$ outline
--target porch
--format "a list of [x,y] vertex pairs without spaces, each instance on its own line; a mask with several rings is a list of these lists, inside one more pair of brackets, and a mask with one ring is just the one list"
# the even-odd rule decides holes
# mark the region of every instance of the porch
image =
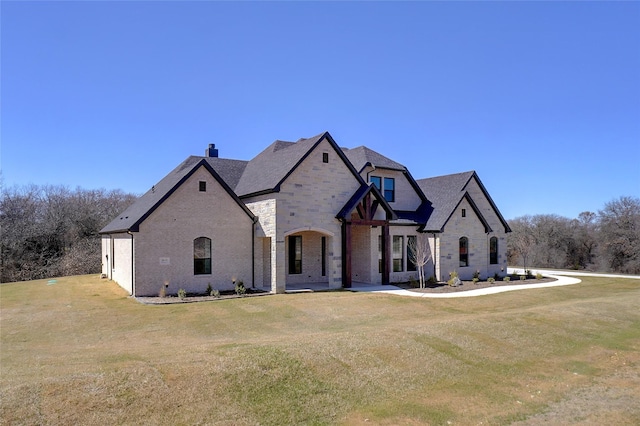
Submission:
[[[288,283],[285,293],[315,292],[322,291],[329,291],[342,290],[342,288],[338,289],[334,288],[330,288],[328,282],[314,282],[310,283],[294,283],[296,284]],[[356,288],[379,287],[381,284],[375,284],[363,282],[359,282],[353,281],[350,290]]]

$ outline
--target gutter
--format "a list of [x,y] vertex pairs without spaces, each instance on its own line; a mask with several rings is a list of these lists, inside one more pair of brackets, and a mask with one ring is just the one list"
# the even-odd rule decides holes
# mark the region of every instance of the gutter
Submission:
[[255,288],[255,235],[256,225],[258,222],[258,217],[254,216],[252,224],[252,231],[251,240],[252,252],[251,256],[252,260],[252,288]]
[[127,231],[127,232],[131,237],[131,277],[132,289],[132,293],[131,295],[135,297],[135,285],[134,264],[134,236],[132,232],[131,231]]

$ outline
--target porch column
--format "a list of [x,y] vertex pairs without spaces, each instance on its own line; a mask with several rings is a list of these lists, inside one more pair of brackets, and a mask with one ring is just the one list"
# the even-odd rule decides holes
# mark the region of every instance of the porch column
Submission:
[[272,238],[271,259],[271,293],[285,293],[286,287],[286,272],[285,265],[286,261],[285,252],[285,242],[283,238],[279,242],[277,238]]
[[388,225],[383,225],[381,234],[382,236],[382,284],[390,284],[390,272],[389,263],[391,256],[390,244],[389,227]]
[[351,227],[351,223],[344,221],[342,223],[342,286],[345,288],[350,288],[352,285],[352,259],[351,252],[352,248]]

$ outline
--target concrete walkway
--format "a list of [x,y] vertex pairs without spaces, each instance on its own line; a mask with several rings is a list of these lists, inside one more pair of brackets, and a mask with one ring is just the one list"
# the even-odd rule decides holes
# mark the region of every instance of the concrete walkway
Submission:
[[[533,274],[540,273],[546,277],[555,278],[556,281],[545,283],[512,285],[493,287],[450,293],[423,293],[407,290],[391,285],[365,286],[355,286],[349,290],[356,292],[367,292],[391,294],[401,296],[436,298],[449,298],[472,297],[500,293],[510,291],[561,286],[577,284],[582,281],[571,276],[590,276],[640,279],[640,276],[617,275],[609,274],[584,273],[569,271],[563,271],[541,270],[531,270]],[[508,273],[516,273],[523,269],[512,268],[508,268]]]

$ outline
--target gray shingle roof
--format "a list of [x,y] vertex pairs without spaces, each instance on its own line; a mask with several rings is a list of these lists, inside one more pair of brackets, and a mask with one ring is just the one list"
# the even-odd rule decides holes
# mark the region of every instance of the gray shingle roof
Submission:
[[236,200],[249,216],[254,217],[251,213],[233,192],[231,184],[238,181],[246,162],[244,161],[205,157],[190,156],[132,204],[128,208],[102,229],[100,234],[131,231],[137,231],[140,223],[147,217],[192,174],[203,164],[223,186],[232,197]]
[[376,167],[396,170],[405,171],[406,167],[386,157],[379,153],[364,146],[360,146],[352,149],[341,148],[346,156],[355,168],[360,172],[368,164],[372,165]]
[[376,167],[402,171],[416,189],[423,201],[417,211],[397,212],[397,218],[426,224],[424,230],[437,232],[441,231],[451,215],[466,193],[465,187],[471,178],[475,177],[504,226],[506,231],[511,231],[474,171],[465,172],[415,181],[404,166],[364,146],[351,149],[338,148],[327,131],[313,137],[291,142],[277,140],[251,160],[247,161],[208,157],[190,156],[104,228],[101,233],[137,231],[139,224],[156,209],[183,182],[200,166],[204,165],[244,210],[249,216],[254,217],[238,197],[278,191],[280,185],[323,138],[327,138],[363,186],[356,196],[366,189],[366,184],[358,173],[369,163]]
[[242,196],[275,190],[277,190],[278,185],[288,176],[298,163],[302,160],[315,144],[316,144],[325,136],[326,132],[307,139],[301,139],[296,142],[276,141],[247,163],[246,167],[238,183],[235,187],[235,191],[238,196]]
[[248,161],[227,159],[212,157],[200,157],[205,159],[220,176],[231,189],[235,189],[247,165]]
[[427,231],[438,231],[442,230],[450,216],[451,216],[463,197],[468,197],[468,200],[487,228],[490,229],[474,202],[467,193],[466,186],[471,179],[475,178],[489,203],[498,217],[506,232],[511,232],[509,225],[503,217],[484,186],[475,171],[466,172],[417,180],[417,183],[431,203],[434,210],[429,217],[424,228]]
[[465,193],[464,189],[471,178],[476,174],[473,170],[466,172],[424,179],[418,179],[416,182],[429,201],[431,201],[433,210],[426,223],[425,230],[430,231],[440,231],[444,226]]

